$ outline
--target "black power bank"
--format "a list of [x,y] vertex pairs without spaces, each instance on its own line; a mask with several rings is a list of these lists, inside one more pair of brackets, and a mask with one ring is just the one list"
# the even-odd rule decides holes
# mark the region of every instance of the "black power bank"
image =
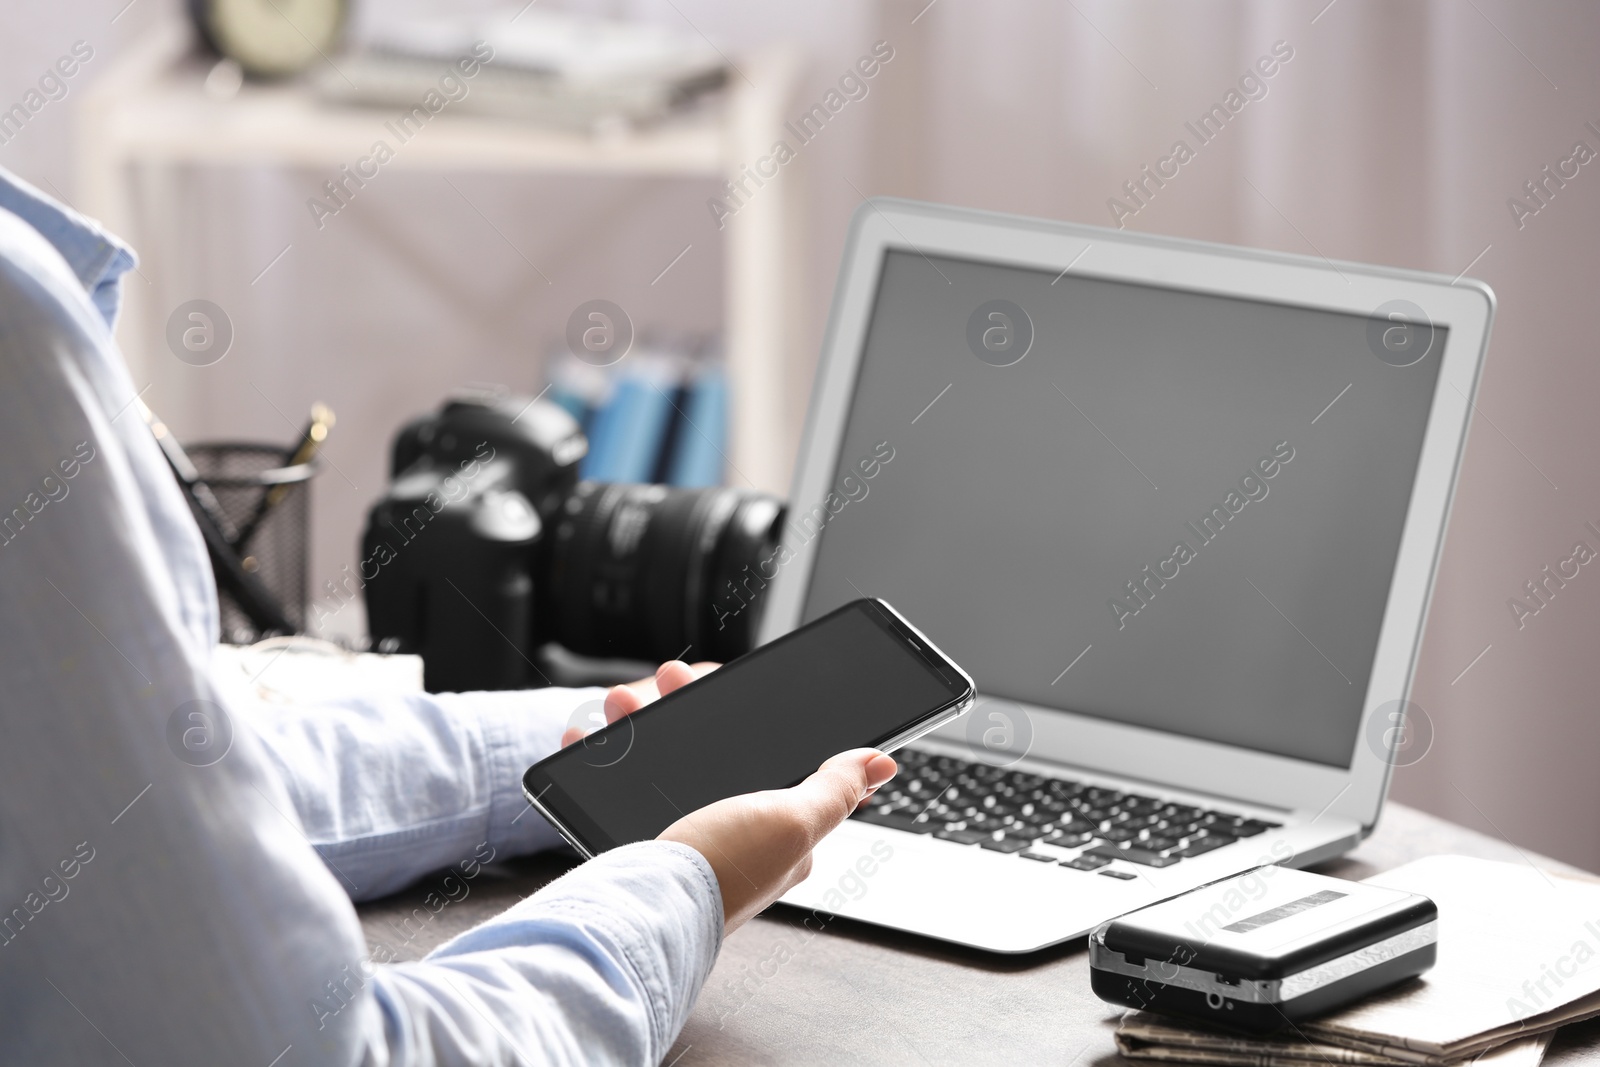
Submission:
[[1436,961],[1437,907],[1428,897],[1271,865],[1216,882],[1114,919],[1095,930],[1089,938],[1092,989],[1103,1001],[1257,1033],[1274,1031],[1301,1020],[1326,1013],[1427,971]]

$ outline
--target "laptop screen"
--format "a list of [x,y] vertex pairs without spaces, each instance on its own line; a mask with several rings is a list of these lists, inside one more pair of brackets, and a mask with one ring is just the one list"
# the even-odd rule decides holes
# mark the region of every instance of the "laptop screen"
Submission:
[[825,514],[791,515],[789,537],[819,540],[803,614],[808,621],[860,595],[884,596],[972,674],[982,694],[1333,766],[1349,766],[1445,341],[1443,328],[1391,326],[1354,315],[893,250],[887,252]]

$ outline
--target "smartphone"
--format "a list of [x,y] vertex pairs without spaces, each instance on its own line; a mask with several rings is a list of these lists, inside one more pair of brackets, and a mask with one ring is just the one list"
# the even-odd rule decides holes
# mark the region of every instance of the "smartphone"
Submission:
[[530,767],[522,780],[526,799],[586,858],[626,843],[652,839],[682,816],[718,800],[744,793],[796,785],[836,753],[866,746],[889,752],[959,716],[973,705],[974,681],[885,601],[859,599],[762,646]]

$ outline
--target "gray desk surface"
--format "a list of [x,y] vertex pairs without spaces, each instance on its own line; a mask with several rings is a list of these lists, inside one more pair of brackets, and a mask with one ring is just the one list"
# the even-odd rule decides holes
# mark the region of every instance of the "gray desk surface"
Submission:
[[[781,907],[753,921],[727,941],[685,1030],[666,1060],[676,1067],[791,1063],[838,1064],[1044,1063],[1119,1066],[1111,1035],[1119,1012],[1091,995],[1083,939],[1021,959],[993,957],[840,920],[814,934],[799,925],[798,916]],[[446,906],[407,940],[392,925],[415,910],[440,879],[426,879],[405,893],[360,908],[368,938],[411,960],[539,888],[571,866],[571,860],[546,855],[491,867],[473,881],[469,896]],[[1572,872],[1572,868],[1403,806],[1390,804],[1375,834],[1349,855],[1316,869],[1339,877],[1361,878],[1430,854],[1454,853],[1515,862],[1527,859],[1549,869]],[[1546,1058],[1546,1064],[1600,1063],[1600,1020],[1561,1030]]]

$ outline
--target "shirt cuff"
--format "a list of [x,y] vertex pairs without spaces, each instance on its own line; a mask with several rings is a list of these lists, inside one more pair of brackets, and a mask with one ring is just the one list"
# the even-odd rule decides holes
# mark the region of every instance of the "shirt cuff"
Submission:
[[507,858],[563,845],[563,839],[528,802],[522,788],[523,775],[530,766],[559,750],[561,736],[570,724],[589,723],[588,704],[598,712],[607,690],[597,687],[572,689],[556,688],[544,690],[456,694],[454,699],[470,702],[482,725],[490,784],[490,806],[486,838],[496,858]]

